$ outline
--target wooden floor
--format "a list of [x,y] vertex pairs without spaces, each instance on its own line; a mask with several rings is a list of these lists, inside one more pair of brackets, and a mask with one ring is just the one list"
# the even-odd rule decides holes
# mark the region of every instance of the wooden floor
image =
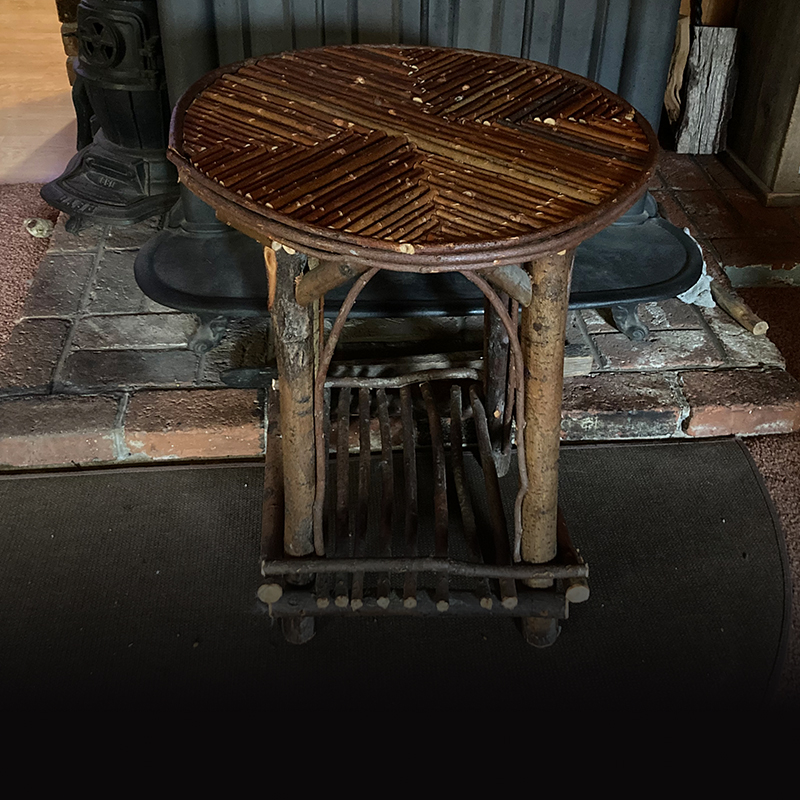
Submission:
[[66,59],[61,41],[60,28],[54,0],[1,0],[0,5],[0,184],[47,181],[59,175],[75,151],[76,124],[65,65]]

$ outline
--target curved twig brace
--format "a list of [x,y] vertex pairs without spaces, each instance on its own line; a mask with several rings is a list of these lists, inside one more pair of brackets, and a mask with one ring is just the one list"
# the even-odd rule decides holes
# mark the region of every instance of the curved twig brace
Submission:
[[360,275],[350,289],[341,307],[321,355],[317,374],[315,379],[314,400],[314,420],[316,459],[316,483],[313,513],[314,544],[316,555],[323,556],[325,552],[323,533],[323,518],[327,462],[326,443],[323,436],[323,396],[326,377],[335,348],[347,318],[359,294],[370,280],[380,271],[375,267]]

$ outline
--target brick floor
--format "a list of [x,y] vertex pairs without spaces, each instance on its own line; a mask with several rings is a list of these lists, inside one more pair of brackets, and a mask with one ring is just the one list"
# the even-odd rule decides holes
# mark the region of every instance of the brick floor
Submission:
[[688,372],[681,375],[682,391],[691,410],[687,419],[685,430],[689,436],[758,435],[793,432],[800,429],[800,396],[797,391],[797,382],[783,370],[731,370],[722,372]]
[[124,418],[124,444],[131,457],[149,459],[254,457],[263,453],[263,415],[256,391],[231,389],[207,390],[198,389],[175,391],[144,391],[135,393],[128,403]]
[[692,190],[706,190],[712,185],[706,172],[693,159],[668,151],[662,151],[659,159],[658,168],[664,185],[673,189]]
[[43,319],[23,319],[13,330],[10,338],[0,353],[0,394],[48,393],[52,387],[53,377],[62,354],[70,326],[69,320]]
[[638,373],[621,380],[617,374],[607,373],[566,379],[562,412],[562,439],[572,441],[591,439],[636,439],[669,438],[679,434],[681,421],[686,412],[682,398],[676,387],[675,373]]
[[13,398],[0,401],[0,464],[18,467],[34,467],[67,464],[89,465],[116,461],[118,454],[115,431],[120,399],[112,395],[92,396],[47,395],[40,397]]
[[[89,226],[76,236],[66,232],[62,216],[32,286],[21,318],[0,355],[0,469],[174,459],[258,457],[264,448],[264,391],[226,388],[222,376],[231,368],[262,368],[269,358],[268,320],[246,319],[232,322],[219,346],[199,356],[187,347],[196,323],[193,317],[158,305],[141,294],[132,274],[137,249],[163,224],[157,218],[126,228]],[[565,380],[562,435],[568,441],[682,437],[781,432],[800,429],[800,385],[784,371],[784,359],[767,337],[754,337],[719,309],[701,309],[674,300],[640,304],[640,317],[651,332],[647,342],[631,342],[616,330],[607,309],[571,313],[567,351],[588,372]],[[776,275],[791,283],[800,260],[800,209],[764,209],[716,157],[693,157],[664,153],[650,187],[662,214],[674,224],[689,228],[702,248],[710,273],[720,280],[769,282]],[[354,349],[386,340],[417,343],[442,337],[468,351],[480,337],[480,318],[465,320],[359,321],[348,328],[345,338]]]
[[32,286],[25,303],[23,312],[26,317],[49,316],[57,316],[69,317],[77,313],[86,283],[92,274],[97,255],[90,253],[49,253],[40,264]]
[[154,314],[85,316],[77,323],[72,343],[75,348],[83,350],[124,349],[152,349],[185,348],[189,338],[196,328],[196,321],[190,314]]
[[65,391],[94,391],[102,389],[134,388],[148,386],[175,388],[193,385],[198,367],[198,358],[194,353],[184,350],[76,350],[67,356],[57,377],[57,389]]
[[646,342],[631,342],[623,335],[619,333],[597,335],[593,338],[607,369],[614,371],[643,371],[672,370],[682,368],[713,367],[723,366],[724,358],[712,337],[704,331],[659,331],[652,334]]
[[704,249],[712,255],[736,287],[787,284],[800,285],[800,210],[791,208],[766,207],[714,156],[687,156],[663,151],[658,166],[662,186],[653,193],[662,214],[675,225],[688,228]]

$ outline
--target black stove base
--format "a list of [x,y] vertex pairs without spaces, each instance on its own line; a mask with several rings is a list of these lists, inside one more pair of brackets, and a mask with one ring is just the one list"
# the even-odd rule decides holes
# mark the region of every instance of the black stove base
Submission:
[[[611,308],[619,328],[633,339],[644,339],[648,333],[635,316],[637,303],[662,300],[685,292],[700,279],[703,263],[700,249],[686,233],[657,215],[654,201],[648,196],[645,215],[624,218],[579,246],[576,253],[570,299],[570,308]],[[267,315],[267,286],[261,245],[231,228],[192,226],[184,223],[156,234],[141,250],[135,262],[135,277],[142,291],[156,302],[183,312],[198,314],[207,328],[214,319]],[[484,296],[459,273],[417,274],[382,271],[365,287],[353,311],[353,317],[464,316],[483,313]],[[347,285],[326,294],[325,314],[335,316],[348,290]],[[201,350],[211,345],[210,330],[200,337]]]
[[67,229],[75,233],[85,224],[98,222],[119,225],[134,224],[155,215],[166,213],[178,201],[179,191],[175,169],[166,159],[164,150],[145,150],[122,147],[110,142],[99,131],[93,142],[73,157],[62,175],[42,187],[41,195],[47,203],[69,215]]

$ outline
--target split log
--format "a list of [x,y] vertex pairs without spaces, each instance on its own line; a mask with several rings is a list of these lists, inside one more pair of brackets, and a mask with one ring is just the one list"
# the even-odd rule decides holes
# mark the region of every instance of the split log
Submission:
[[684,112],[676,139],[677,153],[712,154],[725,149],[728,118],[730,114],[735,86],[735,73],[734,69],[737,44],[737,32],[735,28],[697,27],[694,32],[687,69],[687,88]]

